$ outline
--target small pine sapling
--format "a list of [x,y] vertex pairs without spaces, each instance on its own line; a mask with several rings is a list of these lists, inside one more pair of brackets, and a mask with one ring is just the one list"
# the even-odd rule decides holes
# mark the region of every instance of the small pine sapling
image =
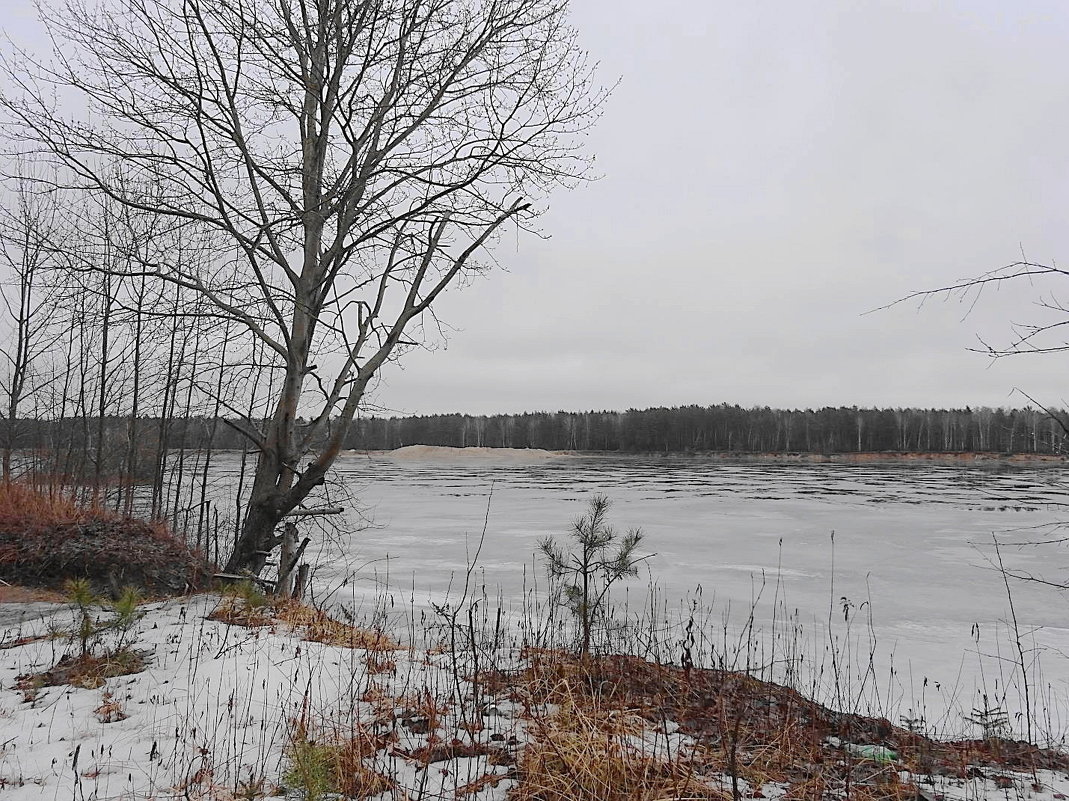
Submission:
[[548,536],[538,541],[538,548],[545,561],[550,578],[559,581],[564,603],[575,616],[580,628],[580,652],[584,659],[589,656],[592,630],[595,621],[604,611],[603,607],[610,587],[622,578],[638,576],[638,564],[654,555],[637,556],[637,550],[644,536],[640,529],[634,527],[621,537],[608,523],[607,516],[611,502],[605,495],[596,494],[590,500],[587,511],[574,522],[570,535],[577,547],[569,551]]
[[135,626],[145,614],[139,608],[143,598],[138,588],[131,585],[126,585],[116,600],[112,602],[111,608],[114,618],[107,624],[118,633],[118,637],[114,652],[123,652],[130,646],[132,633]]
[[88,656],[97,634],[98,629],[93,617],[92,607],[99,602],[88,579],[68,579],[63,586],[75,615],[75,624],[71,633],[79,647],[79,656],[83,659]]
[[319,801],[334,788],[334,751],[328,746],[305,739],[296,739],[291,746],[289,756],[290,766],[283,779],[286,785],[300,790],[306,801]]
[[[75,619],[72,627],[64,632],[68,638],[70,653],[64,653],[51,669],[19,677],[18,688],[24,691],[25,700],[33,702],[40,687],[66,684],[91,689],[102,687],[107,679],[141,671],[145,666],[145,656],[131,647],[136,637],[135,627],[144,614],[138,608],[143,599],[136,587],[124,587],[118,599],[104,605],[86,578],[68,580],[64,586]],[[112,708],[107,697],[97,712],[109,718],[101,722],[112,722],[123,718],[114,716],[121,712],[121,707]],[[111,613],[111,617],[96,617],[102,605]],[[109,639],[113,640],[111,647],[107,647]]]
[[987,694],[982,694],[982,704],[973,708],[971,715],[964,716],[965,720],[977,726],[982,730],[983,738],[988,741],[1000,740],[1008,735],[1008,727],[1009,717],[1000,702],[991,703]]

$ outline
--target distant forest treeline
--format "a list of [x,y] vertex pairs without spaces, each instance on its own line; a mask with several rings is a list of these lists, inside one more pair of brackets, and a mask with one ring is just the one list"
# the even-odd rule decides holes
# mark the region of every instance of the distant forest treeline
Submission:
[[1063,454],[1066,438],[1060,423],[1045,412],[1034,409],[993,409],[984,407],[946,410],[922,409],[864,409],[843,407],[801,410],[783,410],[722,404],[714,406],[691,406],[622,411],[534,413],[482,416],[454,414],[398,418],[363,418],[349,444],[353,448],[388,449],[415,444],[462,447],[473,446],[633,452],[680,452],[713,451],[749,453],[807,452],[820,453],[906,451],[950,453],[959,452],[989,452]]
[[[722,404],[624,411],[544,412],[482,416],[458,414],[403,417],[365,417],[356,421],[345,444],[349,449],[386,450],[417,444],[462,447],[474,446],[622,452],[688,452],[711,451],[747,453],[811,452],[824,453],[909,451],[943,453],[972,452],[1065,454],[1067,441],[1060,423],[1045,412],[1031,408],[1017,409],[968,408],[962,409],[870,409],[846,407],[799,410],[783,410]],[[116,457],[130,446],[131,419],[114,417],[102,421],[78,419],[20,421],[22,445],[56,451],[78,451],[90,444],[81,441],[102,435]],[[193,416],[166,420],[142,419],[135,430],[165,449],[243,449],[249,444],[238,431],[218,419]]]

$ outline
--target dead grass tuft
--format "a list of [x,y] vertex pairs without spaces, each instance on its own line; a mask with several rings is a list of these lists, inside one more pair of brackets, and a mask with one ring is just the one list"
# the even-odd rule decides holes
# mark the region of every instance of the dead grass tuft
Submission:
[[519,783],[509,796],[516,801],[654,801],[684,798],[696,801],[726,801],[730,795],[701,778],[690,755],[659,753],[641,736],[650,729],[645,721],[633,715],[603,709],[589,699],[573,692],[570,684],[566,682],[554,689],[559,709],[550,715],[535,718],[531,732],[534,738],[521,753],[518,768]]
[[113,694],[109,691],[105,691],[102,698],[102,702],[98,707],[94,709],[94,714],[99,722],[106,724],[121,721],[128,717],[121,702],[114,698]]
[[60,588],[67,579],[88,579],[98,593],[117,593],[123,585],[131,584],[153,595],[166,596],[177,594],[202,583],[207,574],[203,561],[161,524],[125,517],[96,505],[82,505],[60,489],[40,490],[20,482],[0,483],[0,579],[35,587]]
[[395,674],[397,669],[396,661],[385,655],[384,652],[370,649],[364,658],[364,663],[367,669],[369,675]]
[[467,783],[456,788],[454,795],[457,799],[464,798],[470,795],[476,795],[482,792],[488,788],[495,788],[505,779],[510,777],[506,774],[486,773]]
[[100,507],[79,505],[74,498],[58,489],[41,491],[19,481],[0,483],[0,527],[22,526],[31,530],[69,524],[86,522],[95,517],[105,517],[118,518],[115,514]]
[[[431,743],[404,753],[407,757],[424,765],[461,759],[467,759],[482,756],[487,756],[491,765],[502,766],[514,764],[515,760],[504,748],[483,743],[473,742],[466,743],[454,738],[450,743],[441,742]],[[494,774],[500,779],[501,774]]]
[[87,654],[78,656],[66,655],[59,660],[54,667],[41,673],[29,674],[17,677],[16,688],[23,692],[24,698],[29,701],[33,701],[41,687],[66,685],[88,689],[97,689],[103,686],[107,679],[141,672],[147,666],[144,656],[136,650],[128,648],[102,655]]
[[381,632],[351,625],[332,618],[325,611],[294,600],[284,600],[274,606],[275,617],[279,622],[299,631],[303,639],[328,645],[382,652],[402,649],[398,643]]
[[325,612],[307,604],[289,599],[270,599],[239,586],[223,598],[207,618],[236,626],[258,628],[268,626],[286,626],[303,640],[344,648],[357,648],[370,651],[367,663],[370,673],[390,673],[398,665],[386,657],[372,657],[371,653],[401,650],[401,645],[381,632],[354,626],[331,617]]
[[255,628],[273,625],[276,621],[270,608],[265,607],[249,606],[238,597],[228,596],[223,598],[218,606],[207,616],[209,620],[250,628]]
[[[217,607],[208,615],[209,619],[250,628],[283,625],[303,639],[332,646],[365,650],[380,653],[402,649],[398,643],[381,632],[363,628],[336,620],[324,611],[292,599],[274,600],[240,590],[224,596]],[[368,667],[372,673],[391,672],[395,667],[393,661],[386,658],[372,660],[369,656]]]

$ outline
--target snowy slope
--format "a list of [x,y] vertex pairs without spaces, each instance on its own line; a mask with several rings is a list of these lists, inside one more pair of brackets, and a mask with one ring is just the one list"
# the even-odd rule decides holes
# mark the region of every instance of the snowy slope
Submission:
[[[135,644],[146,652],[150,665],[142,673],[110,679],[102,688],[45,687],[29,693],[16,689],[17,677],[51,668],[69,645],[67,637],[31,638],[70,627],[71,613],[61,607],[5,607],[0,619],[0,764],[0,797],[14,801],[25,799],[253,798],[276,793],[299,797],[288,754],[295,732],[304,729],[312,740],[365,739],[378,745],[366,760],[368,770],[388,778],[389,788],[376,797],[384,799],[503,799],[516,780],[507,765],[533,734],[519,707],[501,699],[473,698],[473,685],[456,677],[469,674],[472,666],[447,654],[408,650],[368,651],[304,641],[285,626],[247,628],[207,619],[220,601],[215,596],[203,595],[148,605]],[[913,779],[930,799],[1060,799],[1069,795],[1069,778],[1046,771],[1025,775],[985,768],[966,779]],[[661,742],[676,754],[693,744],[669,727],[660,734],[640,734],[634,742],[654,757]],[[767,783],[757,796],[741,785],[750,797],[781,797],[790,787]],[[721,775],[709,781],[730,795],[730,782]]]

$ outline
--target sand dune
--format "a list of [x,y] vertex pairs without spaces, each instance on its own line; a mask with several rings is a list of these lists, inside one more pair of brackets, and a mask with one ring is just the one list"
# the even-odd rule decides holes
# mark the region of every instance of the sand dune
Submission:
[[411,445],[388,451],[375,453],[389,459],[417,461],[451,461],[476,459],[515,462],[538,462],[550,459],[570,457],[568,452],[533,449],[470,447],[461,448],[441,446]]

